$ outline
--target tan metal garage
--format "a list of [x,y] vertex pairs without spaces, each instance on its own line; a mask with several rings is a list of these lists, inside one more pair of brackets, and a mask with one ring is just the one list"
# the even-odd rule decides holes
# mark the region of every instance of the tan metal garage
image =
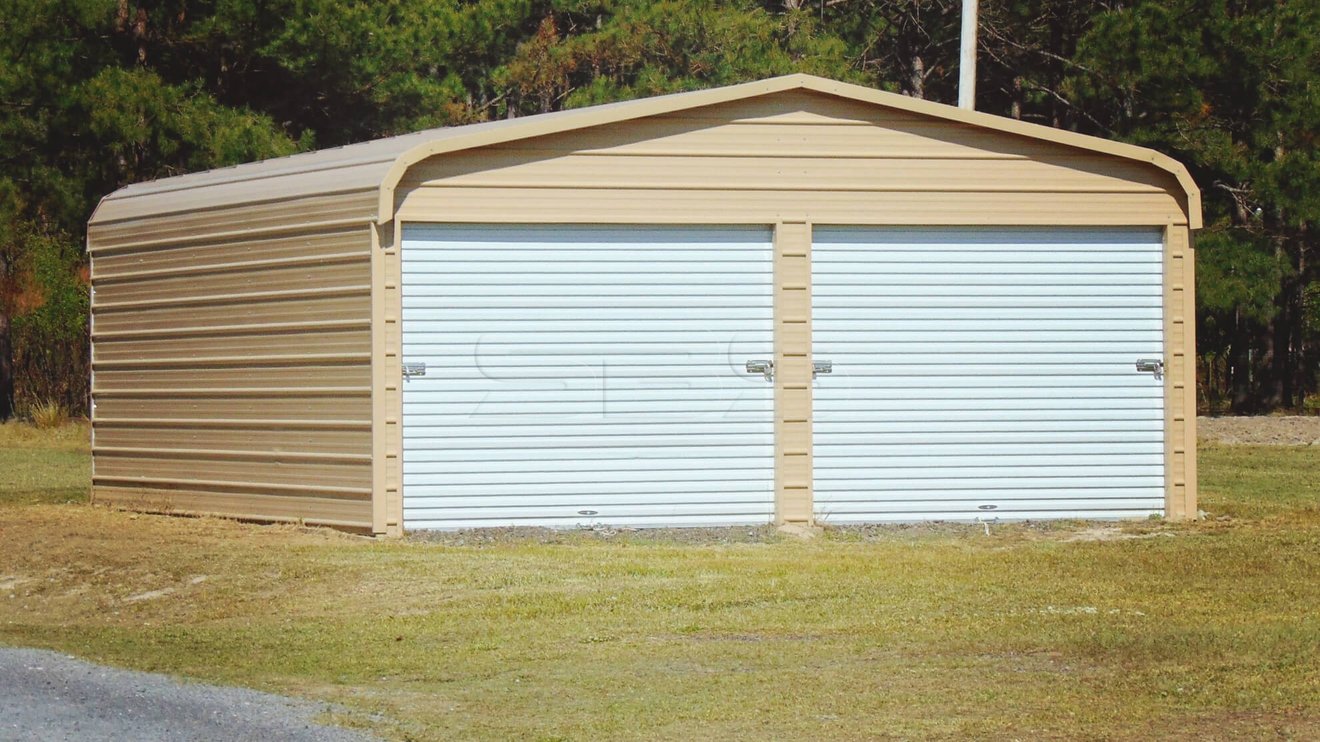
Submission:
[[1183,166],[1153,151],[803,75],[742,85],[409,135],[131,186],[104,198],[88,226],[93,286],[93,498],[132,508],[326,524],[391,535],[404,529],[513,525],[695,525],[999,518],[1190,516],[1196,512],[1192,229],[1200,227],[1199,193]]

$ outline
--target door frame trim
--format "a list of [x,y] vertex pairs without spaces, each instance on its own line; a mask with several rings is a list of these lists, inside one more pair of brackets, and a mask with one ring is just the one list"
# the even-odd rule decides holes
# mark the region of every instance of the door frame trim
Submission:
[[812,440],[811,277],[812,223],[805,221],[781,221],[774,225],[774,335],[775,357],[775,525],[810,525],[814,520]]
[[[811,523],[813,518],[810,360],[811,333],[810,278],[812,223],[806,216],[788,215],[772,224],[774,244],[776,395],[775,429],[776,437],[776,523]],[[1173,219],[1162,225],[1150,225],[1163,229],[1165,251],[1164,292],[1166,373],[1165,398],[1166,475],[1165,517],[1171,520],[1194,519],[1198,514],[1198,485],[1196,431],[1194,242],[1186,222]],[[402,534],[401,432],[401,242],[404,219],[397,211],[393,220],[373,229],[373,247],[380,246],[372,260],[374,533],[390,535]],[[505,218],[487,219],[442,218],[406,220],[410,223],[499,223],[527,221],[512,213]],[[858,226],[906,226],[881,216]],[[935,226],[1012,226],[965,223],[955,219]],[[677,223],[670,219],[659,219],[656,224]],[[806,389],[800,387],[805,372]]]

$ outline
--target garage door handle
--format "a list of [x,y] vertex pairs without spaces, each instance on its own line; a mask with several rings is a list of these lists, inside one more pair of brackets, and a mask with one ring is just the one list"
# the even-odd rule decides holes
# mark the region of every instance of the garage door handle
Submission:
[[748,360],[745,365],[746,371],[751,374],[763,374],[765,381],[773,381],[774,373],[774,362],[771,360]]
[[832,361],[814,361],[812,372],[813,378],[823,374],[831,374],[833,370],[833,365]]
[[1164,364],[1161,359],[1148,359],[1138,359],[1135,364],[1136,370],[1143,373],[1151,373],[1157,379],[1163,378]]

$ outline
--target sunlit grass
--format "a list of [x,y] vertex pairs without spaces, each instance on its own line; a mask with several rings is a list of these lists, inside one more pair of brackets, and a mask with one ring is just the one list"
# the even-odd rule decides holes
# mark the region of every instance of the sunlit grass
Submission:
[[15,504],[85,502],[88,496],[90,479],[89,430],[85,424],[70,424],[55,428],[41,429],[27,424],[12,422],[0,424],[0,505]]
[[1274,516],[1292,518],[1303,512],[1315,517],[1320,508],[1320,446],[1246,446],[1216,445],[1203,447],[1200,453],[1200,475],[1202,483],[1201,508],[1212,515],[1255,518]]
[[[327,531],[136,515],[80,505],[0,506],[0,641],[54,647],[101,661],[343,702],[348,723],[376,725],[391,737],[421,739],[773,739],[976,738],[1219,739],[1320,737],[1320,519],[1316,449],[1219,447],[1204,450],[1201,469],[1207,522],[1014,526],[887,529],[861,539],[838,533],[811,542],[760,537],[745,542],[571,533],[557,539],[494,539],[478,544],[379,542]],[[26,476],[36,477],[67,464],[86,476],[83,454],[62,450]]]

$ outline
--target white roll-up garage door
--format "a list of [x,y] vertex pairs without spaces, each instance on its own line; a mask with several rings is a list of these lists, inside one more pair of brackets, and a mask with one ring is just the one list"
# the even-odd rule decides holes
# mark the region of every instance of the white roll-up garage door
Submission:
[[832,374],[818,376],[814,390],[814,486],[816,515],[825,522],[992,518],[1131,517],[1162,513],[1164,492],[1163,380],[1155,373],[1136,370],[1138,359],[1162,360],[1162,245],[1159,231],[1111,229],[903,229],[816,228],[813,243],[813,360],[834,362]]
[[773,358],[771,231],[759,228],[408,225],[403,238],[403,359],[409,370],[403,393],[404,520],[406,529],[520,525],[718,525],[769,522],[773,517],[773,386],[745,369],[747,361]]

